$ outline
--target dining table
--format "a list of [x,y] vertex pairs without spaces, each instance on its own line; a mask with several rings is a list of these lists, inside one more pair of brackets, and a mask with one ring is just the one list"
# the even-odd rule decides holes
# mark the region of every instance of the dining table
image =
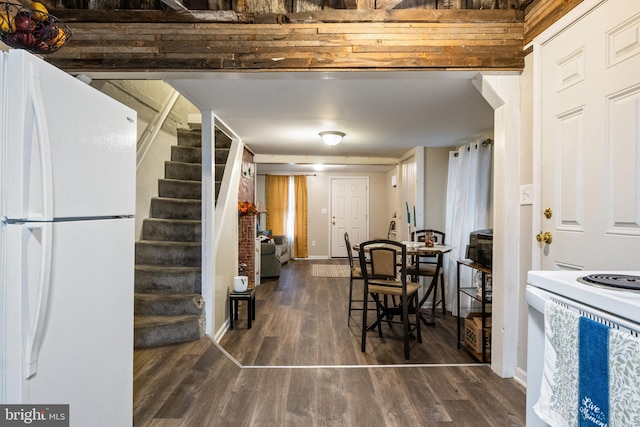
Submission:
[[[431,281],[427,289],[423,294],[418,304],[419,316],[422,322],[427,326],[435,326],[435,312],[437,301],[437,285],[440,278],[440,272],[443,267],[443,263],[444,255],[452,251],[453,247],[448,245],[440,244],[435,244],[432,246],[428,246],[423,242],[402,241],[407,250],[407,257],[411,258],[416,265],[416,270],[419,270],[420,257],[427,256],[436,256],[437,260],[435,270]],[[431,295],[432,297],[431,312],[430,319],[425,318],[421,308],[427,301]],[[353,249],[359,252],[359,244],[354,244]],[[383,241],[376,245],[384,246]]]

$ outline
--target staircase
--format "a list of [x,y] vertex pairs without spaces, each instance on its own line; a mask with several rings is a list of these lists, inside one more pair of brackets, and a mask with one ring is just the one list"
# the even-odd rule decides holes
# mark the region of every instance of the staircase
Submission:
[[[201,130],[178,130],[178,145],[171,147],[171,161],[165,162],[165,178],[158,181],[158,196],[151,199],[150,218],[143,220],[142,239],[136,243],[135,276],[134,335],[136,348],[146,348],[196,340],[204,337],[204,303],[201,292]],[[216,200],[231,142],[222,132],[216,131]]]

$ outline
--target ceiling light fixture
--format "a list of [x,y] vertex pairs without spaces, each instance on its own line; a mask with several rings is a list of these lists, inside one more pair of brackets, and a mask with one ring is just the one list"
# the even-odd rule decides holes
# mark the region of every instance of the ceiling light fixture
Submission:
[[324,131],[319,133],[320,136],[325,144],[330,145],[336,145],[340,143],[342,139],[345,135],[345,133],[337,131]]

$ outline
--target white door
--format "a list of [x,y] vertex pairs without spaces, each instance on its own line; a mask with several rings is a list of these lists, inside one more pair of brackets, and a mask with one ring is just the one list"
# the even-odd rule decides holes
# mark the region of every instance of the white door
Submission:
[[586,270],[640,269],[640,130],[640,1],[609,0],[542,47],[541,54],[541,207],[541,234],[550,233],[551,243],[541,243],[541,268],[545,270],[571,269]]
[[347,232],[352,244],[358,243],[368,239],[368,178],[331,178],[331,185],[331,257],[347,257],[344,238],[344,233]]

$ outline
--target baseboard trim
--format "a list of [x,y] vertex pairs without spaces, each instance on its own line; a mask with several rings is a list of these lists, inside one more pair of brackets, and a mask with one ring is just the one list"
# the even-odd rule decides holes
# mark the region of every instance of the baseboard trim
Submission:
[[512,378],[526,389],[527,387],[527,372],[523,370],[519,367],[516,368],[515,376]]
[[218,344],[219,342],[225,334],[229,329],[230,325],[230,322],[227,318],[222,326],[216,333],[213,337],[210,335],[206,335],[208,339],[212,341],[213,343]]

